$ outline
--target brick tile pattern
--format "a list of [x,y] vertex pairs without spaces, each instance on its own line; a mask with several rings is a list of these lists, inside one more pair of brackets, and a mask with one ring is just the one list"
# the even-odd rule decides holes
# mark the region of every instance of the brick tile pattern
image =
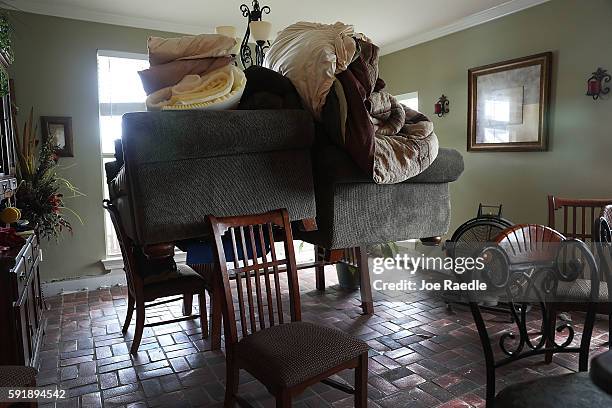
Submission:
[[[56,407],[223,407],[225,367],[223,352],[210,352],[208,343],[202,339],[198,320],[145,329],[139,352],[135,357],[129,355],[133,325],[124,337],[120,331],[126,310],[126,288],[114,288],[69,294],[49,299],[48,324],[40,355],[38,381],[40,385],[57,384],[68,391],[69,399],[56,403]],[[334,271],[331,267],[326,275],[331,286],[323,293],[314,290],[314,273],[308,270],[300,274],[303,320],[336,327],[353,334],[367,342],[371,346],[368,388],[371,407],[484,407],[485,383],[483,356],[473,320],[468,310],[458,306],[449,312],[440,297],[425,293],[410,294],[409,301],[400,302],[375,292],[375,315],[369,317],[360,315],[358,292],[347,293],[338,289]],[[509,384],[542,376],[564,374],[576,369],[578,360],[572,355],[559,355],[551,365],[544,365],[543,357],[521,362],[498,372],[498,391]],[[294,407],[353,407],[352,397],[319,383],[294,400]],[[246,373],[241,372],[240,395],[256,407],[274,407],[274,401],[263,386]],[[149,322],[182,316],[180,302],[147,310]],[[607,328],[603,320],[598,322],[593,338],[593,355],[607,348]],[[509,324],[498,316],[487,316],[488,324],[500,329]],[[341,372],[336,379],[350,383],[354,382],[352,371]],[[197,311],[197,297],[193,304]],[[54,406],[41,404],[43,408]]]

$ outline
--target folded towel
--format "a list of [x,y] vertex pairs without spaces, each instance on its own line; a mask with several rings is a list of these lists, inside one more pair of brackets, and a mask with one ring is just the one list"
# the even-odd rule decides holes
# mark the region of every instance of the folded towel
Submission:
[[223,57],[213,57],[200,59],[182,60],[178,60],[159,65],[152,66],[148,69],[139,72],[140,77],[146,94],[149,95],[157,90],[177,84],[182,79],[186,76],[196,74],[201,76],[233,63],[234,58],[228,55]]
[[243,72],[233,65],[228,65],[202,76],[196,75],[187,75],[179,83],[174,86],[161,89],[148,96],[146,102],[148,110],[209,109],[234,109],[238,104],[246,83],[246,78]]
[[151,66],[162,64],[177,60],[183,60],[200,59],[212,57],[223,57],[231,55],[231,51],[237,43],[236,39],[222,35],[214,34],[203,34],[195,36],[187,36],[176,38],[171,38],[149,37],[148,41],[149,61]]

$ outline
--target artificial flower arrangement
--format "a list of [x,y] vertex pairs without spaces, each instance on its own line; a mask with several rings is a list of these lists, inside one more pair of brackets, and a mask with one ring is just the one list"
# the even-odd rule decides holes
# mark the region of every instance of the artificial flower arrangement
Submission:
[[[37,128],[33,122],[33,107],[25,124],[21,138],[16,130],[17,170],[17,177],[19,181],[16,197],[17,206],[20,210],[22,218],[29,221],[29,225],[36,227],[41,237],[58,239],[64,231],[73,232],[71,221],[64,216],[66,212],[71,213],[79,222],[83,223],[82,219],[76,212],[65,205],[64,199],[85,196],[68,180],[58,175],[58,157],[55,153],[56,141],[52,138],[47,138],[41,142],[37,136]],[[66,196],[61,191],[65,191],[70,195]]]

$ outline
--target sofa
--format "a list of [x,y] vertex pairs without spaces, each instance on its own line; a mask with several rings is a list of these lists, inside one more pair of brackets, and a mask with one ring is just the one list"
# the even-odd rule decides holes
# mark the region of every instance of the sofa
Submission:
[[359,169],[342,149],[332,144],[306,111],[297,109],[273,110],[143,112],[124,114],[122,144],[115,162],[107,163],[110,197],[127,223],[125,232],[141,246],[146,256],[168,256],[174,245],[195,240],[206,243],[206,215],[225,216],[259,213],[278,208],[287,208],[294,226],[294,237],[316,245],[316,262],[302,267],[316,267],[317,289],[325,290],[325,265],[341,262],[354,266],[360,270],[362,309],[367,315],[374,312],[365,245],[418,238],[434,243],[447,232],[450,221],[449,183],[458,179],[463,170],[463,159],[456,150],[441,148],[437,158],[429,168],[417,176],[400,184],[378,185]]
[[287,208],[292,221],[313,219],[316,215],[310,151],[314,138],[314,126],[307,112],[296,110],[280,111],[208,111],[144,112],[127,113],[123,117],[122,147],[116,155],[123,165],[112,162],[106,166],[110,197],[126,223],[126,234],[138,244],[145,246],[203,238],[207,230],[206,215],[224,216],[259,213],[278,208]]

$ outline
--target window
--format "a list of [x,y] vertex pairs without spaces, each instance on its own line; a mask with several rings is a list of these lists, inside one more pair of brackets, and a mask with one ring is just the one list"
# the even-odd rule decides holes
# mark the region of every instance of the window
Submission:
[[418,92],[411,92],[406,94],[398,95],[396,96],[397,100],[402,104],[416,111],[418,111]]
[[[149,67],[146,54],[137,54],[108,51],[99,51],[97,57],[100,140],[103,164],[110,161],[114,160],[114,140],[121,137],[121,120],[123,113],[146,110],[145,103],[146,95],[143,89],[137,72]],[[106,253],[107,258],[120,255],[120,249],[109,215],[105,213],[105,231]],[[108,199],[108,189],[104,181],[104,197]],[[105,181],[104,166],[101,171],[103,180]]]
[[[149,68],[147,55],[109,51],[99,51],[97,56],[98,70],[98,89],[100,138],[102,157],[102,179],[105,180],[104,163],[114,160],[114,140],[121,138],[122,127],[121,126],[123,113],[146,110],[145,100],[146,96],[137,72]],[[105,266],[110,265],[107,269],[120,269],[116,259],[121,253],[119,245],[110,217],[105,210],[105,232],[106,254]],[[312,245],[296,241],[296,256],[301,262],[314,261],[314,249]],[[104,188],[104,197],[108,199],[108,190],[106,182],[103,182]]]

